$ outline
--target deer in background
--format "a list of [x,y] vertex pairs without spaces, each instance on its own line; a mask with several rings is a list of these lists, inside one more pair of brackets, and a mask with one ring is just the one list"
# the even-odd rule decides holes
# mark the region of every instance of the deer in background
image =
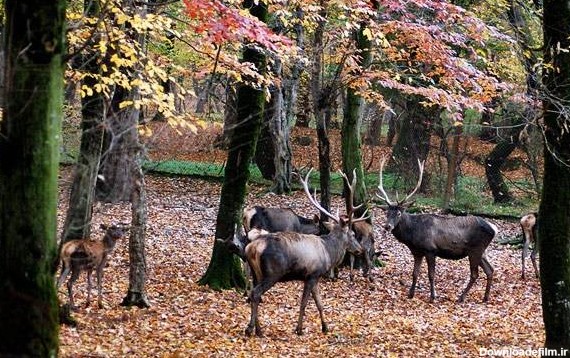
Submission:
[[261,229],[271,232],[291,231],[306,234],[319,234],[319,218],[316,214],[312,220],[298,215],[290,208],[268,208],[259,206],[255,206],[251,208],[245,208],[243,212],[243,225],[246,233],[254,228]]
[[71,240],[63,244],[60,253],[60,258],[62,265],[62,271],[57,283],[57,290],[61,286],[71,271],[71,276],[67,284],[70,308],[75,309],[73,297],[73,285],[80,275],[81,271],[87,271],[87,300],[86,305],[89,305],[91,297],[91,273],[94,268],[96,271],[98,294],[98,304],[99,308],[103,308],[102,299],[102,287],[103,269],[105,266],[108,258],[108,254],[115,248],[117,241],[125,235],[125,228],[114,225],[108,227],[102,224],[100,229],[105,230],[105,234],[102,240],[91,240],[87,238],[75,240]]
[[347,251],[355,253],[362,253],[362,248],[355,238],[354,233],[350,228],[354,222],[366,220],[365,216],[354,220],[350,214],[346,218],[333,215],[323,208],[311,194],[308,187],[308,179],[311,169],[304,179],[300,179],[304,189],[311,203],[321,212],[333,220],[333,223],[327,223],[329,234],[320,236],[290,232],[283,232],[260,234],[245,247],[245,257],[252,270],[254,279],[254,287],[250,293],[249,299],[251,307],[251,314],[250,321],[245,331],[246,335],[252,335],[254,331],[257,336],[261,336],[262,332],[258,317],[258,310],[262,295],[277,283],[294,280],[303,281],[304,285],[300,306],[300,311],[295,332],[301,336],[305,309],[310,294],[314,300],[320,315],[321,327],[324,333],[328,332],[328,327],[324,319],[323,308],[318,287],[319,278],[340,262]]
[[533,212],[523,216],[520,221],[520,225],[522,230],[523,236],[522,264],[522,278],[525,279],[525,259],[528,253],[530,243],[534,245],[530,256],[536,277],[539,278],[539,272],[536,261],[537,247],[537,242],[536,238],[538,213]]
[[435,258],[440,257],[446,259],[457,260],[468,257],[470,265],[470,279],[467,285],[457,300],[462,303],[479,275],[478,268],[482,268],[487,278],[486,288],[483,301],[487,303],[490,293],[494,269],[485,257],[485,251],[498,231],[496,226],[477,216],[455,217],[450,217],[432,214],[409,214],[405,210],[413,204],[410,199],[420,187],[422,180],[424,168],[424,164],[418,160],[420,172],[416,187],[401,201],[391,201],[383,187],[382,174],[385,161],[383,157],[380,168],[380,176],[377,196],[387,204],[381,208],[386,211],[387,220],[384,228],[395,236],[397,240],[406,245],[410,250],[414,258],[414,265],[412,277],[412,282],[408,295],[409,299],[413,297],[422,261],[425,256],[428,267],[428,277],[430,285],[430,302],[434,301],[436,296],[434,283],[435,271]]
[[[363,276],[368,278],[371,283],[373,279],[370,275],[370,270],[373,266],[372,260],[375,253],[374,244],[374,234],[372,224],[367,221],[356,221],[351,227],[355,234],[356,239],[361,245],[363,249],[362,262]],[[364,203],[354,208],[354,192],[356,189],[356,172],[354,169],[352,176],[352,182],[349,181],[348,177],[345,173],[339,172],[344,179],[348,186],[348,193],[347,208],[346,208],[348,215],[354,215],[354,211],[359,209]],[[349,274],[350,279],[352,282],[354,277],[353,272],[356,256],[349,252],[347,254],[349,258],[350,273]],[[331,276],[334,276],[334,272],[331,272]],[[366,211],[362,214],[366,216]]]

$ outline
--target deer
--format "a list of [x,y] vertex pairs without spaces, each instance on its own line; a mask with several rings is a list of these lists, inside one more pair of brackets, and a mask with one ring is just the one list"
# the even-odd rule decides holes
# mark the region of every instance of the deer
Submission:
[[488,301],[491,289],[494,269],[485,256],[486,249],[499,230],[495,225],[477,216],[451,217],[434,214],[410,214],[405,211],[414,203],[410,200],[420,187],[422,181],[425,163],[418,160],[419,170],[419,179],[414,189],[402,201],[391,201],[383,186],[382,173],[386,158],[381,160],[377,197],[388,205],[380,206],[386,213],[386,223],[383,228],[394,235],[397,240],[407,246],[414,258],[414,264],[412,276],[412,283],[408,293],[408,298],[413,298],[422,260],[426,258],[428,269],[428,277],[430,285],[430,302],[434,302],[436,297],[434,280],[436,257],[453,260],[457,260],[468,257],[470,266],[470,277],[469,282],[459,297],[457,302],[463,302],[466,296],[478,278],[479,273],[478,268],[482,267],[487,279],[483,303]]
[[299,179],[309,200],[317,209],[333,221],[324,223],[329,230],[328,234],[321,235],[305,234],[292,232],[260,233],[245,248],[245,257],[253,272],[254,286],[249,295],[251,310],[250,321],[244,333],[249,337],[255,332],[256,336],[263,336],[262,331],[258,318],[258,312],[261,296],[278,282],[284,282],[293,280],[300,281],[304,283],[298,320],[295,331],[298,335],[303,335],[303,322],[305,309],[308,302],[309,295],[311,295],[318,309],[321,322],[321,329],[323,333],[328,333],[328,326],[324,319],[323,307],[318,286],[319,278],[342,260],[346,251],[362,254],[362,247],[355,238],[354,232],[350,228],[353,223],[366,220],[367,217],[354,218],[350,215],[345,216],[333,215],[319,204],[315,195],[310,193],[308,181],[312,168],[303,179]]
[[319,223],[319,218],[316,214],[312,220],[298,215],[291,208],[270,208],[259,206],[255,206],[251,208],[245,208],[243,212],[243,226],[246,233],[255,228],[262,229],[271,232],[290,231],[307,234],[320,234]]
[[[370,275],[370,270],[373,266],[372,259],[375,254],[374,247],[374,234],[372,224],[367,221],[358,221],[353,223],[351,228],[354,232],[357,240],[363,248],[363,252],[362,257],[363,261],[362,265],[363,271],[363,276],[373,283],[373,279]],[[354,191],[356,187],[356,171],[353,169],[352,178],[352,182],[350,182],[347,175],[339,170],[339,173],[347,184],[350,183],[347,192],[347,209],[348,215],[352,215],[353,211],[358,209],[362,204],[358,207],[353,207],[354,199]],[[353,270],[354,268],[356,258],[354,254],[347,253],[350,271],[349,272],[350,281],[354,280]],[[331,277],[335,276],[334,269],[331,273]]]
[[525,279],[525,259],[528,253],[530,243],[534,245],[530,256],[531,260],[534,270],[536,278],[540,277],[539,276],[539,272],[536,261],[537,247],[537,242],[536,237],[538,213],[533,212],[523,216],[520,221],[520,225],[522,230],[523,238],[522,263],[522,278]]
[[102,296],[102,290],[103,268],[105,267],[109,253],[113,251],[118,240],[125,236],[125,227],[113,225],[109,227],[101,223],[101,229],[106,232],[102,240],[92,240],[87,238],[72,240],[65,242],[62,246],[60,254],[60,258],[62,266],[61,274],[57,282],[57,290],[61,286],[71,271],[71,276],[67,283],[70,309],[75,309],[73,297],[73,285],[82,271],[87,271],[87,299],[86,306],[89,306],[91,298],[91,273],[94,268],[96,271],[98,294],[98,307],[103,309]]

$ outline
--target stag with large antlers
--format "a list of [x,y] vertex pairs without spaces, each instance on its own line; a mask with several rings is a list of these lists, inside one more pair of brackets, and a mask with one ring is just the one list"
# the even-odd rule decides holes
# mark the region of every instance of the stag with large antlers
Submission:
[[435,258],[440,257],[446,259],[456,260],[468,257],[470,265],[470,279],[467,285],[459,297],[458,301],[463,302],[467,294],[477,279],[479,274],[478,268],[481,267],[486,275],[487,281],[483,302],[488,301],[491,288],[494,269],[485,256],[485,251],[497,232],[496,226],[477,216],[451,217],[432,214],[410,214],[405,211],[412,204],[410,200],[420,187],[424,170],[424,164],[418,160],[419,170],[419,179],[415,188],[401,201],[391,201],[383,186],[382,175],[386,157],[381,162],[379,183],[377,196],[388,205],[381,206],[386,212],[387,220],[384,228],[395,236],[397,240],[405,244],[410,250],[414,258],[414,265],[411,285],[408,297],[413,298],[417,281],[422,261],[425,256],[428,267],[428,275],[430,286],[430,302],[434,300],[436,296],[434,285],[435,269]]
[[289,232],[267,233],[255,237],[245,248],[245,257],[252,270],[254,279],[254,287],[250,293],[249,298],[251,306],[251,318],[245,332],[250,336],[254,331],[257,336],[263,335],[258,319],[258,308],[262,295],[278,282],[297,280],[304,282],[304,286],[296,330],[296,334],[302,334],[303,317],[310,294],[313,298],[319,312],[323,332],[328,332],[328,327],[324,319],[323,308],[318,288],[319,278],[340,262],[347,251],[358,254],[362,254],[362,248],[356,240],[353,232],[350,228],[351,223],[357,222],[367,219],[363,216],[354,220],[350,214],[346,218],[332,214],[323,208],[311,194],[308,185],[309,171],[304,179],[299,178],[311,203],[325,215],[332,219],[334,223],[326,223],[331,233],[321,236]]

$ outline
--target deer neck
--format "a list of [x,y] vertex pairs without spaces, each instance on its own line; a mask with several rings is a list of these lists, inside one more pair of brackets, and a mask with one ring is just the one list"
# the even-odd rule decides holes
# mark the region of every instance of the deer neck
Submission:
[[347,234],[338,230],[334,230],[334,231],[325,236],[321,236],[321,239],[331,261],[331,265],[336,266],[344,256],[346,251],[346,237],[342,236]]

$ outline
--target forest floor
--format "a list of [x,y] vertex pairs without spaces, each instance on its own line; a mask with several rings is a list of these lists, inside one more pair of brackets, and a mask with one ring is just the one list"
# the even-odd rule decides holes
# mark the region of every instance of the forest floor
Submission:
[[[517,224],[492,220],[502,231],[488,249],[489,262],[496,268],[490,302],[482,303],[486,275],[482,274],[463,304],[455,301],[469,278],[468,261],[437,260],[436,285],[438,297],[434,303],[429,303],[429,288],[425,264],[422,270],[415,299],[407,299],[413,260],[407,248],[380,227],[385,216],[375,211],[376,250],[382,252],[381,258],[385,265],[372,270],[373,284],[357,274],[354,282],[349,282],[347,269],[341,270],[339,280],[321,279],[320,287],[330,332],[323,335],[315,304],[310,300],[305,321],[304,336],[294,334],[302,286],[299,282],[279,283],[265,294],[260,309],[260,318],[265,335],[262,339],[243,335],[251,310],[242,293],[232,290],[218,292],[196,284],[207,268],[211,256],[220,191],[220,183],[186,177],[170,177],[147,175],[148,221],[146,243],[148,274],[147,293],[152,306],[147,309],[119,307],[128,289],[129,262],[127,240],[120,242],[105,270],[104,289],[105,309],[98,309],[93,299],[91,307],[85,307],[86,283],[84,274],[74,287],[75,299],[80,308],[74,315],[78,322],[77,327],[61,326],[60,357],[67,357],[300,357],[361,357],[394,356],[439,357],[478,356],[482,349],[535,349],[541,347],[544,340],[539,284],[528,261],[526,281],[520,278],[520,249],[498,244],[498,240],[519,235]],[[158,129],[156,143],[163,151],[150,151],[156,159],[205,160],[223,162],[225,154],[210,147],[217,130],[192,137],[161,137]],[[263,187],[251,185],[246,205],[287,206],[308,217],[314,212],[301,192],[284,196],[268,195]],[[129,205],[98,204],[94,209],[93,228],[98,228],[100,223],[130,222]],[[66,167],[61,171],[59,215],[60,230],[65,215],[71,181],[72,167]],[[301,165],[315,156],[309,153],[317,145],[312,145],[297,159]],[[58,294],[63,303],[68,301],[66,290],[62,287]],[[333,206],[342,205],[339,197],[333,197]],[[104,234],[94,229],[93,236],[98,239]],[[293,140],[306,132],[294,132]],[[379,158],[382,147],[373,156]]]

